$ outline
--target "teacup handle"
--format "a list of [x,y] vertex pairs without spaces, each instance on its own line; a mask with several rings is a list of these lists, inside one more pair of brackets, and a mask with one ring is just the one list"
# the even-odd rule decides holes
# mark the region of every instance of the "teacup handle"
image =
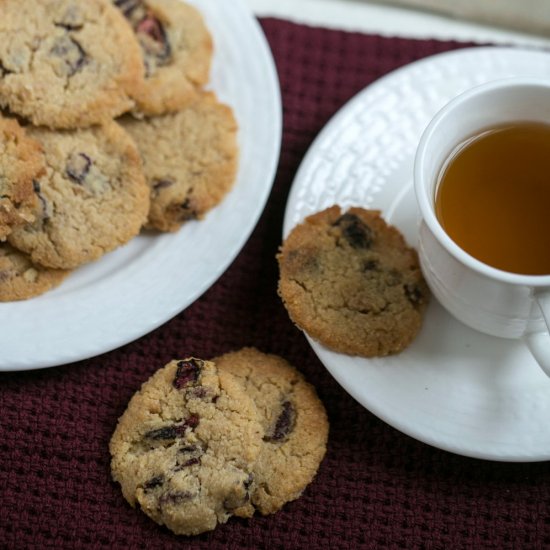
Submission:
[[546,375],[550,377],[550,291],[548,290],[535,292],[534,297],[538,304],[541,310],[547,326],[548,331],[536,332],[526,335],[526,341],[531,352]]

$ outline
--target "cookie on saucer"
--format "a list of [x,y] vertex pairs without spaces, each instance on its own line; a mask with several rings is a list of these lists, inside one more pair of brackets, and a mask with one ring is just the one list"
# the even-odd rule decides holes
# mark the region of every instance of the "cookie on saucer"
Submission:
[[270,514],[279,510],[285,503],[297,499],[314,477],[325,454],[329,427],[326,412],[314,389],[294,367],[281,357],[263,353],[254,348],[244,348],[238,351],[227,353],[213,360],[221,372],[230,372],[244,388],[246,394],[254,400],[262,430],[262,441],[260,453],[252,469],[253,481],[250,502],[244,505],[252,511],[256,509],[263,514]]
[[199,11],[192,6],[180,0],[114,0],[114,4],[119,8],[130,23],[140,44],[145,70],[145,78],[132,94],[137,104],[136,111],[146,115],[156,115],[181,109],[191,101],[196,88],[200,87],[208,81],[213,49],[212,38]]
[[346,354],[370,357],[398,353],[411,343],[420,330],[430,294],[421,272],[416,251],[408,246],[398,229],[386,223],[378,211],[353,207],[343,213],[339,206],[334,206],[310,216],[294,228],[283,243],[277,258],[280,270],[278,292],[291,318],[295,324],[328,348]]
[[129,96],[140,86],[143,79],[143,63],[138,41],[123,15],[107,0],[3,0],[0,26],[0,106],[30,120],[33,124],[59,128],[83,127],[98,123],[127,111],[135,105]]
[[252,399],[245,392],[242,386],[229,372],[218,369],[214,363],[194,358],[173,361],[155,373],[132,398],[120,419],[110,443],[112,477],[120,483],[124,497],[133,506],[139,505],[142,511],[158,523],[166,526],[177,534],[192,535],[214,529],[218,523],[225,523],[231,515],[250,516],[247,506],[253,481],[252,468],[260,451],[262,434]]

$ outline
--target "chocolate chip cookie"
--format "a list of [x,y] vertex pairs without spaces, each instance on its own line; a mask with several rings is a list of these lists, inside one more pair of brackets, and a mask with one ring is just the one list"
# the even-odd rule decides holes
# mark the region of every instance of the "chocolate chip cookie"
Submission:
[[143,176],[139,154],[131,138],[115,122],[111,121],[100,126],[77,130],[55,131],[40,127],[27,127],[27,133],[43,146],[46,173],[34,181],[34,188],[39,204],[39,212],[35,222],[14,228],[8,239],[12,245],[30,255],[33,262],[52,268],[69,269],[96,259],[128,241],[138,234],[146,219],[149,206],[149,191]]
[[224,523],[232,515],[251,515],[246,507],[253,481],[252,467],[261,449],[261,429],[252,400],[229,372],[218,370],[214,363],[194,358],[173,361],[155,373],[132,398],[127,409],[121,417],[110,442],[112,477],[120,483],[124,497],[133,506],[139,504],[140,508],[157,523],[165,525],[177,534],[191,535],[214,529],[218,523]]
[[154,115],[179,110],[189,103],[196,88],[202,86],[208,81],[213,48],[212,39],[201,14],[192,6],[179,0],[113,0],[115,5],[120,9],[130,23],[140,44],[145,68],[145,79],[132,95],[137,104],[136,110],[147,115]]
[[13,248],[7,243],[0,243],[0,302],[28,299],[41,294],[57,286],[71,272],[67,270],[59,270],[47,268],[33,263],[27,255]]
[[33,180],[38,177],[44,172],[45,168],[40,145],[37,141],[29,137],[15,120],[0,116],[0,241],[4,240],[11,231],[13,226],[27,223],[34,220],[34,213],[38,205],[36,196],[33,190]]
[[385,222],[378,211],[353,208],[344,213],[337,205],[308,217],[293,229],[283,243],[278,256],[280,275],[278,291],[292,320],[312,337],[333,350],[348,354],[370,357],[398,353],[411,343],[420,329],[430,293],[420,270],[416,251],[407,245],[399,231]]
[[151,191],[151,204],[147,226],[163,231],[175,231],[186,221],[200,218],[223,199],[234,183],[238,162],[237,124],[230,107],[219,102],[213,93],[206,92],[197,94],[189,106],[178,112],[139,120],[129,116],[120,119],[122,126],[134,139],[142,156],[145,175]]
[[281,357],[263,353],[253,348],[244,348],[238,351],[225,354],[213,360],[221,372],[230,372],[243,386],[246,394],[252,398],[257,409],[262,429],[262,444],[260,453],[253,468],[253,489],[249,503],[245,505],[252,510],[256,509],[263,514],[273,514],[286,503],[299,497],[307,485],[312,481],[325,454],[329,426],[325,410],[314,389],[297,370]]
[[129,96],[141,85],[144,70],[138,41],[123,15],[107,0],[24,0],[3,0],[0,23],[0,105],[30,120],[36,125],[43,125],[55,128],[71,128],[88,126],[119,115],[135,106]]

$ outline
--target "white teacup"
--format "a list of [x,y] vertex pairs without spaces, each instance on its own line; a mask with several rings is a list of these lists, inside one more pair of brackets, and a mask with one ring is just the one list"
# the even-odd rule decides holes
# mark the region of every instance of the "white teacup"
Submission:
[[423,273],[434,295],[453,316],[474,329],[494,336],[524,340],[545,373],[550,376],[550,275],[521,275],[500,270],[483,263],[460,248],[444,231],[435,214],[434,207],[436,188],[442,167],[458,144],[486,129],[509,122],[536,122],[550,124],[550,80],[517,78],[510,78],[484,84],[459,95],[438,112],[424,131],[417,150],[414,171],[415,191],[422,218],[419,241],[419,255]]

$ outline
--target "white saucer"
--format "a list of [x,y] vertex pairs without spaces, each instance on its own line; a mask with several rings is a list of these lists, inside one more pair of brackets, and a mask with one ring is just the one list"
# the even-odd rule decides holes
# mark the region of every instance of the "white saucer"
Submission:
[[[544,375],[522,343],[486,336],[470,329],[454,319],[433,299],[428,309],[422,331],[410,347],[400,354],[389,358],[364,359],[331,352],[308,337],[313,350],[338,382],[361,404],[393,427],[419,440],[439,448],[466,456],[505,461],[536,461],[550,459],[550,380]],[[344,207],[355,205],[380,209],[388,221],[400,228],[411,245],[417,246],[418,212],[412,186],[412,171],[415,150],[421,134],[431,117],[451,98],[468,88],[487,81],[512,76],[550,76],[550,53],[533,50],[496,48],[470,48],[437,55],[411,64],[388,75],[366,88],[341,109],[318,136],[303,162],[293,184],[285,213],[284,236],[306,216],[336,203]]]

